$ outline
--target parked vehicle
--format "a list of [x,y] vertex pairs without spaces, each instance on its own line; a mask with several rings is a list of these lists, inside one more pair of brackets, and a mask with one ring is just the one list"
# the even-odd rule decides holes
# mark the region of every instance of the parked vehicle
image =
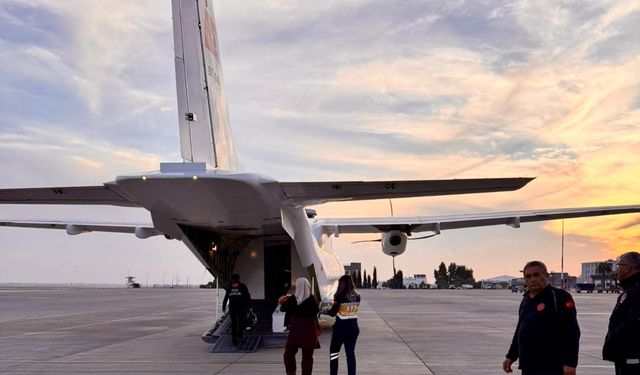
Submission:
[[620,287],[615,285],[609,285],[609,286],[604,288],[602,287],[597,288],[597,292],[600,293],[604,293],[602,292],[609,293],[620,293],[621,291]]
[[593,292],[595,289],[595,284],[591,283],[577,283],[576,286],[576,292],[579,293],[583,292],[583,291],[587,293],[593,293]]
[[514,285],[516,286],[512,286],[511,289],[512,293],[523,293],[527,290],[526,289],[524,285]]
[[523,278],[515,278],[517,279],[512,279],[510,282],[510,288],[513,294],[514,293],[524,293],[526,290],[525,286],[525,282]]

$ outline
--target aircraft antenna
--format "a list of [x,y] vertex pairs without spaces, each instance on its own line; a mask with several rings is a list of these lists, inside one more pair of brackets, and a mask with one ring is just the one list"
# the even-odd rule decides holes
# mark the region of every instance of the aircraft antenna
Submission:
[[389,199],[390,208],[391,216],[392,218],[394,215],[392,201],[392,199]]

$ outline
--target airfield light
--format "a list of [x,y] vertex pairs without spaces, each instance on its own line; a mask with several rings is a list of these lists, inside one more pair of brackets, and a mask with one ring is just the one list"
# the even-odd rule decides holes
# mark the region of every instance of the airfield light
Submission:
[[195,175],[193,176],[192,177],[193,180],[197,180],[199,178]]
[[147,176],[142,176],[142,180],[146,181],[147,180]]

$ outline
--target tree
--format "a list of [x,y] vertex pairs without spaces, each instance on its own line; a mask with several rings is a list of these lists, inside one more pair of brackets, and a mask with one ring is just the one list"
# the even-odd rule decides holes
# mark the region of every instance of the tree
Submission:
[[356,278],[355,283],[357,288],[361,288],[362,286],[362,280],[360,272],[356,272]]
[[441,262],[437,270],[434,270],[434,276],[435,282],[439,289],[448,288],[449,280],[449,276],[447,272],[447,269],[444,262]]
[[[472,285],[476,282],[473,276],[473,271],[471,268],[467,269],[465,265],[456,265],[455,270],[455,281],[454,283],[457,287],[463,284],[468,284]],[[453,275],[451,278],[454,279]]]
[[367,278],[367,282],[368,288],[372,288],[372,280],[371,275],[368,275]]
[[401,270],[398,270],[394,276],[388,280],[381,283],[383,287],[387,287],[393,289],[403,289],[405,288],[403,284],[403,274]]
[[377,275],[377,270],[375,266],[374,265],[373,273],[372,286],[373,288],[377,288],[378,284]]
[[438,269],[434,270],[434,276],[435,282],[439,289],[445,288],[445,289],[452,285],[459,287],[464,284],[475,285],[475,280],[473,276],[473,270],[463,265],[458,265],[452,261],[447,268],[444,262],[441,262]]
[[403,289],[405,288],[403,282],[403,272],[400,270],[398,270],[395,276],[394,280],[394,284],[396,289]]
[[366,268],[363,272],[362,283],[362,288],[369,288],[367,284],[367,275]]
[[596,272],[602,275],[602,277],[601,290],[605,291],[606,282],[608,274],[609,275],[613,272],[612,263],[609,261],[605,262],[601,262],[596,265]]
[[453,263],[450,263],[447,270],[449,277],[449,284],[459,286],[459,282],[457,272],[457,267],[456,263],[452,262]]

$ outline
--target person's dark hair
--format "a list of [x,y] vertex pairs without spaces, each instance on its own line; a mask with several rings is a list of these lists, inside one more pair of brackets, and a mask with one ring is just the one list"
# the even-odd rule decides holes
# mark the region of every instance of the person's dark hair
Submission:
[[236,273],[234,273],[233,275],[232,273],[231,280],[233,282],[238,282],[240,279],[240,275]]
[[522,271],[523,273],[528,269],[526,268],[534,267],[538,266],[543,274],[548,276],[548,273],[546,265],[542,262],[540,261],[531,261],[527,263],[526,263]]
[[355,286],[354,282],[352,278],[349,274],[346,274],[339,278],[338,282],[338,286],[336,294],[338,296],[345,296],[351,294],[356,291],[355,290]]
[[621,255],[619,259],[624,259],[625,262],[628,263],[630,268],[635,271],[640,271],[640,253],[636,252],[628,252]]

